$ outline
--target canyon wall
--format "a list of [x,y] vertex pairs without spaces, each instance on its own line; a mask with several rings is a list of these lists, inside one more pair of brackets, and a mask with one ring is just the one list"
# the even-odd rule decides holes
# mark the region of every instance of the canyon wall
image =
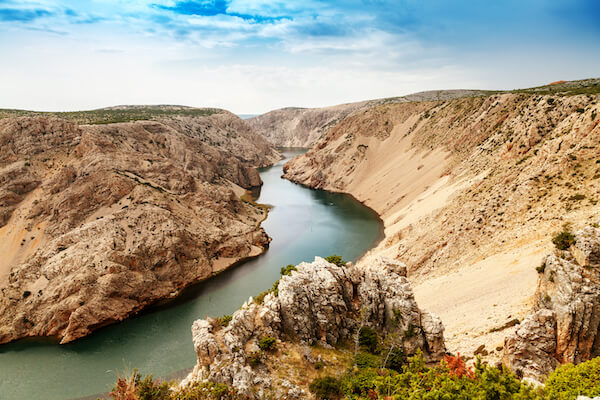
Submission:
[[491,361],[500,359],[507,328],[524,318],[531,304],[537,281],[536,268],[552,245],[549,238],[567,221],[578,227],[597,215],[600,180],[600,106],[596,80],[591,80],[576,92],[550,93],[541,89],[518,93],[496,93],[443,100],[378,104],[355,111],[328,131],[309,152],[290,161],[284,168],[286,178],[314,188],[349,193],[379,213],[384,221],[386,238],[362,261],[382,255],[407,263],[417,299],[422,307],[439,315],[445,323],[448,347],[453,352],[485,354]]
[[0,344],[29,336],[52,336],[65,343],[84,336],[102,326],[124,319],[158,300],[172,298],[185,286],[209,277],[243,258],[261,254],[270,240],[260,226],[265,210],[239,199],[245,190],[260,185],[261,181],[255,167],[268,165],[280,158],[279,154],[239,118],[223,110],[210,110],[198,116],[172,113],[167,116],[150,109],[156,120],[78,126],[75,122],[53,117],[25,117],[0,119],[0,307]]

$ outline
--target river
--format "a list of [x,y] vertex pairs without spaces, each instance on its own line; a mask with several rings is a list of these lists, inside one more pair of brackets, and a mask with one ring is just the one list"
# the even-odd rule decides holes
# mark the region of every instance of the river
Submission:
[[315,256],[342,255],[344,259],[354,261],[377,243],[383,236],[381,221],[374,212],[349,196],[309,189],[280,178],[283,164],[290,158],[305,151],[300,149],[282,149],[286,159],[259,171],[264,183],[257,201],[274,206],[262,225],[272,240],[269,248],[263,255],[245,262],[187,290],[184,296],[171,305],[159,308],[123,322],[102,329],[88,337],[66,345],[35,341],[24,341],[0,346],[0,400],[67,399],[79,398],[107,392],[112,388],[119,374],[127,376],[135,367],[142,373],[162,377],[181,375],[196,363],[190,329],[194,320],[208,316],[218,316],[232,313],[250,297],[271,287],[278,278],[282,266],[313,260]]

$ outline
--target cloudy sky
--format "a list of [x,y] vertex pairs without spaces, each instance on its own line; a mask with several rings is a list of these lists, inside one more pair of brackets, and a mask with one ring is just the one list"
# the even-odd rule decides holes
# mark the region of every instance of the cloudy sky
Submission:
[[259,113],[286,106],[319,106],[406,94],[422,90],[456,88],[502,89],[534,86],[554,81],[600,76],[600,3],[596,0],[363,0],[333,1],[201,0],[195,1],[143,0],[139,1],[105,0],[60,1],[56,0],[0,0],[0,108],[18,108],[53,111],[88,109],[119,104],[179,104],[225,108],[238,113]]

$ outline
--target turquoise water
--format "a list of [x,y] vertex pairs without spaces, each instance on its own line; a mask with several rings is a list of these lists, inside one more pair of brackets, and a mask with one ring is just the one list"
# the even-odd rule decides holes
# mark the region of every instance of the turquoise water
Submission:
[[[21,342],[0,346],[0,400],[71,399],[109,392],[119,374],[126,374],[136,368],[142,373],[161,377],[180,375],[196,363],[190,329],[194,320],[208,316],[218,316],[232,313],[249,297],[268,289],[279,277],[279,270],[284,265],[313,260],[315,256],[326,256],[334,253],[342,255],[348,260],[355,260],[382,238],[382,225],[376,214],[349,196],[308,189],[280,178],[285,160],[260,171],[264,184],[257,201],[274,206],[262,226],[273,239],[270,248],[264,254],[193,287],[176,303],[103,329],[88,337],[67,345],[36,342]],[[301,153],[300,149],[283,149],[286,159]]]

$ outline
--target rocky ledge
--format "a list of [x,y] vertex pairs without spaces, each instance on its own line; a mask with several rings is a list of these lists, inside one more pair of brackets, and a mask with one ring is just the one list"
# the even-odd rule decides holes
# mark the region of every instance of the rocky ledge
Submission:
[[514,371],[525,378],[540,382],[561,363],[579,363],[600,355],[600,229],[593,227],[588,227],[575,233],[574,238],[565,238],[575,242],[566,250],[557,250],[547,256],[544,262],[538,269],[540,273],[533,310],[514,332],[506,337],[504,361]]
[[325,347],[330,347],[354,340],[360,327],[367,326],[392,336],[407,355],[414,355],[419,349],[429,361],[439,361],[444,355],[443,325],[438,317],[419,310],[406,275],[406,267],[401,263],[381,258],[367,266],[359,268],[348,264],[343,268],[317,257],[313,263],[302,263],[289,275],[283,275],[275,290],[265,296],[261,302],[251,299],[233,314],[231,321],[223,328],[217,320],[208,319],[195,321],[192,328],[194,346],[198,360],[194,369],[180,385],[185,386],[197,381],[209,381],[228,384],[242,394],[254,398],[272,394],[276,398],[298,399],[308,397],[307,391],[295,382],[274,379],[266,365],[256,365],[256,357],[265,338]]

